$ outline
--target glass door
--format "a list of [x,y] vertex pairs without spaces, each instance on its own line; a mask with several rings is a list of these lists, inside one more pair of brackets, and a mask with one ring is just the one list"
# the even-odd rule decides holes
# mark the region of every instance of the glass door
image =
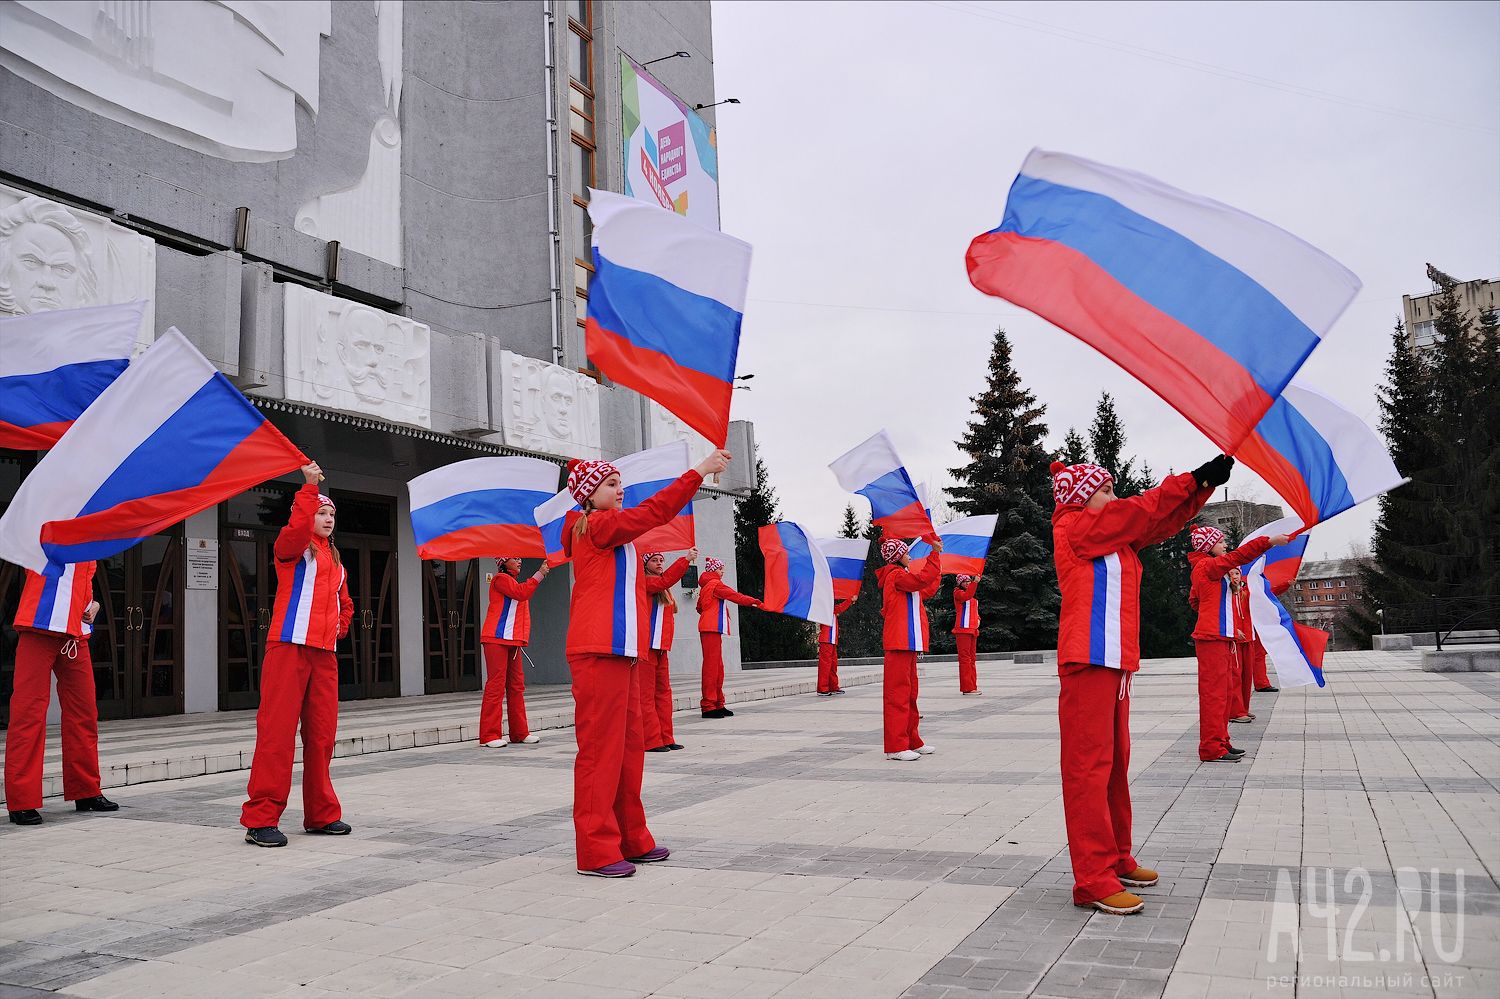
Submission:
[[426,693],[443,693],[480,689],[480,671],[478,641],[479,621],[479,588],[485,581],[479,559],[458,562],[423,561],[423,621]]

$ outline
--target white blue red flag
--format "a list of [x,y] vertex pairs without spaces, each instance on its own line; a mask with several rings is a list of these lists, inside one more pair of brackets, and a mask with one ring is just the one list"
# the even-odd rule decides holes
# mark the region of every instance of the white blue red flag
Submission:
[[831,463],[829,467],[842,487],[867,498],[871,503],[873,523],[880,526],[888,536],[900,538],[925,536],[934,532],[931,519],[887,432],[882,430]]
[[869,540],[862,538],[815,538],[815,542],[826,558],[833,581],[833,594],[836,601],[856,599],[860,591],[869,550]]
[[1010,190],[1002,225],[973,239],[966,256],[969,276],[976,289],[1023,306],[1089,344],[1136,377],[1228,453],[1234,454],[1358,291],[1361,282],[1337,261],[1279,227],[1220,203],[1178,190],[1144,175],[1037,148],[1029,154]]
[[[644,450],[612,461],[619,471],[625,490],[623,508],[628,509],[639,506],[691,469],[690,448],[684,440]],[[550,565],[558,565],[567,561],[562,546],[562,529],[567,513],[581,508],[565,488],[534,508],[533,518],[540,530],[543,549]],[[684,551],[696,545],[693,506],[691,500],[669,523],[653,529],[635,539],[633,543],[640,552],[665,552]]]
[[783,521],[760,527],[758,534],[759,545],[765,559],[765,580],[762,608],[828,626],[835,622],[833,580],[827,558],[808,532],[795,522]]
[[[1302,535],[1285,546],[1272,549],[1245,569],[1252,621],[1282,688],[1325,684],[1322,668],[1329,632],[1296,623],[1278,597],[1294,579],[1307,545],[1307,535]],[[1287,533],[1297,527],[1299,520],[1294,517],[1275,522],[1250,533],[1249,538]]]
[[280,433],[175,327],[160,338],[97,398],[27,477],[0,522],[0,557],[35,571],[56,575],[66,563],[107,558],[162,530],[247,489],[306,464],[309,459]]
[[1234,455],[1262,477],[1289,505],[1305,530],[1361,503],[1397,487],[1407,481],[1398,471],[1380,435],[1356,414],[1297,379],[1291,382]]
[[[937,526],[937,533],[944,543],[944,549],[940,557],[941,573],[977,576],[982,574],[988,550],[999,515],[975,515]],[[930,555],[932,548],[926,541],[918,540],[911,545],[909,555],[913,564],[912,571],[920,571],[922,559]]]
[[54,445],[101,392],[125,371],[141,325],[145,302],[139,302],[46,312],[0,319],[0,447],[24,450],[46,450]]
[[748,243],[704,227],[672,212],[623,195],[590,189],[589,213],[593,223],[593,259],[596,270],[589,284],[585,347],[590,360],[608,377],[654,399],[718,447],[725,445],[752,251]]
[[412,510],[411,517],[419,559],[458,560],[480,557],[541,557],[546,555],[542,537],[533,517],[537,505],[552,499],[558,481],[559,467],[550,461],[520,456],[476,458],[452,463],[412,479],[408,484]]

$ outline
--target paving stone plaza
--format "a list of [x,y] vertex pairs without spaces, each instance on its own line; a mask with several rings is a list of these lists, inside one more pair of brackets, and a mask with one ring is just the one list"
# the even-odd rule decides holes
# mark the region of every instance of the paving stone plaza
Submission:
[[[1057,768],[1056,679],[1050,666],[981,663],[982,698],[959,696],[952,662],[923,665],[924,735],[938,752],[912,764],[888,762],[881,753],[879,688],[865,671],[846,697],[813,697],[809,671],[741,675],[730,695],[737,716],[720,722],[679,715],[680,752],[647,755],[646,801],[654,833],[674,856],[621,881],[576,875],[570,819],[572,731],[548,728],[540,745],[479,751],[470,740],[340,757],[333,776],[355,834],[346,838],[293,836],[289,849],[260,851],[243,843],[236,821],[247,775],[234,771],[115,787],[120,813],[85,817],[49,797],[43,827],[0,829],[0,996],[243,996],[832,997],[939,999],[1001,995],[1096,997],[1495,996],[1500,990],[1500,676],[1422,673],[1416,653],[1330,653],[1328,688],[1256,696],[1257,721],[1232,733],[1250,755],[1243,764],[1199,765],[1196,755],[1196,691],[1192,660],[1148,661],[1134,686],[1132,767],[1137,855],[1163,874],[1142,915],[1115,917],[1072,906]],[[109,764],[140,723],[105,723],[101,748]],[[175,736],[182,743],[243,739],[249,714],[214,717],[240,732]],[[564,693],[538,690],[539,713],[562,725]],[[297,789],[283,828],[301,828]],[[182,746],[159,745],[158,758],[182,756]],[[478,713],[475,697],[446,710]]]

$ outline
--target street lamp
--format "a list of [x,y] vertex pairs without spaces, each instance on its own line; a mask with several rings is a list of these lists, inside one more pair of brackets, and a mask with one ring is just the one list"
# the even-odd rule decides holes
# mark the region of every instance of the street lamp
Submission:
[[740,100],[735,98],[728,98],[711,104],[705,104],[699,103],[694,106],[694,110],[702,110],[716,107],[722,104],[741,104]]
[[648,66],[656,62],[677,58],[692,58],[689,52],[680,50],[670,54],[656,58],[640,64],[643,67]]

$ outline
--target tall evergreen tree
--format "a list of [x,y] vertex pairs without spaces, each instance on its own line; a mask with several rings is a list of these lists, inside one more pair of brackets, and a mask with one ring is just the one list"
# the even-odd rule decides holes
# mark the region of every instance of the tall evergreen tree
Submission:
[[[1051,491],[1049,465],[1052,457],[1045,446],[1045,408],[1023,384],[1013,364],[1011,344],[1003,328],[995,332],[986,388],[972,399],[975,412],[957,445],[970,459],[965,465],[949,470],[957,483],[946,490],[956,511],[964,516],[993,513],[999,518],[986,562],[979,592],[981,611],[980,647],[994,651],[1049,647],[1055,644],[1059,598],[1051,557]],[[933,609],[933,630],[945,636],[951,628],[953,613],[950,587],[943,588]]]
[[882,655],[882,599],[875,575],[883,563],[879,552],[882,530],[872,523],[855,521],[851,528],[849,514],[853,510],[846,512],[843,536],[864,537],[869,543],[860,592],[854,605],[839,618],[840,637],[839,648],[841,657],[877,657]]
[[847,539],[854,539],[859,537],[862,532],[859,519],[855,511],[852,503],[846,505],[838,536]]
[[[1142,549],[1139,554],[1142,564],[1142,582],[1140,598],[1140,647],[1142,655],[1151,658],[1186,656],[1194,654],[1190,636],[1194,623],[1194,615],[1188,603],[1191,581],[1191,568],[1187,558],[1190,547],[1187,531],[1181,531],[1165,541]],[[1150,466],[1143,465],[1139,474],[1140,492],[1157,484]]]
[[1075,428],[1070,427],[1065,437],[1063,447],[1057,460],[1069,465],[1090,462],[1088,447]]
[[1125,459],[1123,454],[1127,438],[1111,395],[1107,391],[1102,393],[1096,408],[1095,417],[1089,429],[1089,442],[1094,462],[1111,472],[1115,480],[1115,491],[1118,496],[1134,495],[1142,491],[1135,477],[1134,461]]
[[[774,488],[769,483],[767,469],[757,450],[754,463],[755,484],[749,496],[736,504],[734,512],[737,590],[760,597],[764,593],[765,581],[764,557],[759,548],[758,530],[762,526],[780,520],[779,505]],[[741,642],[742,658],[746,661],[775,661],[813,658],[816,654],[816,625],[784,615],[746,607],[740,608]]]

